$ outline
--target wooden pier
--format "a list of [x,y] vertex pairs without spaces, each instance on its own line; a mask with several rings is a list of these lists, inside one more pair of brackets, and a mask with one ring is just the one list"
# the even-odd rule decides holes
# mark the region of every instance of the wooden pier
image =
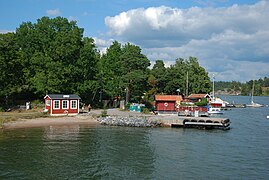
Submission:
[[222,129],[226,130],[230,128],[230,120],[226,118],[218,118],[200,117],[177,117],[176,119],[170,120],[172,119],[166,120],[158,120],[163,126],[172,127],[194,128],[208,129],[212,129],[216,128],[218,129]]

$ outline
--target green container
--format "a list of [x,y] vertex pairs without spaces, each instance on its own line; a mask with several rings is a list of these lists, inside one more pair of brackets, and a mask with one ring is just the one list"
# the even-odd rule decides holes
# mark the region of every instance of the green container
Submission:
[[130,111],[136,111],[137,110],[137,106],[133,105],[130,105]]
[[135,106],[137,107],[136,110],[137,112],[141,112],[141,106]]

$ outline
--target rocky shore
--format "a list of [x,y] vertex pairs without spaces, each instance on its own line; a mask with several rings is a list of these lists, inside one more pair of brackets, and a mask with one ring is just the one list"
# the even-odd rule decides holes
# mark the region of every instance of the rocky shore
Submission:
[[142,117],[137,117],[139,116],[134,117],[130,117],[114,116],[110,116],[106,117],[101,117],[97,119],[102,125],[119,126],[139,127],[158,127],[162,125],[160,123],[156,121],[152,121],[147,118],[146,116]]

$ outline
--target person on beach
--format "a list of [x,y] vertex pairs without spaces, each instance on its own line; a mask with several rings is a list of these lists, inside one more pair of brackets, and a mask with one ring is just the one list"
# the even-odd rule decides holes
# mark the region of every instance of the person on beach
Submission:
[[92,111],[91,110],[91,105],[89,103],[88,108],[88,112]]

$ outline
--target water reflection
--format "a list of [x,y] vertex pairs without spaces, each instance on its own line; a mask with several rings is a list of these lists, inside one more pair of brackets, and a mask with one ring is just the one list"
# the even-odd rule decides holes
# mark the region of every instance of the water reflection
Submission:
[[[93,177],[98,178],[102,177],[109,178],[113,177],[116,178],[124,178],[129,177],[136,178],[151,177],[151,175],[154,171],[154,152],[149,145],[148,130],[143,128],[109,127],[103,127],[96,132],[93,141],[94,149],[88,149],[93,147],[91,146],[84,145],[81,147],[86,148],[80,153],[85,154],[85,150],[88,155],[84,160],[84,162],[87,167],[87,174]],[[81,142],[88,144],[90,140],[85,139]],[[92,168],[93,164],[95,165],[95,168]]]
[[70,140],[71,136],[73,138],[77,138],[79,136],[79,132],[80,126],[78,125],[69,125],[67,126],[53,126],[45,127],[44,134],[44,140]]
[[41,129],[42,128],[24,130],[8,131],[6,140],[1,140],[1,165],[0,178],[6,178],[10,177],[15,178],[40,179],[86,179],[91,178],[96,179],[124,179],[129,178],[142,179],[147,178],[152,179],[155,171],[154,163],[156,158],[154,153],[155,149],[149,144],[151,129],[147,128],[106,127],[101,126],[97,127],[89,127],[74,125],[70,126],[52,126]]
[[[225,115],[232,120],[232,128],[228,131],[214,130],[210,131],[193,129],[147,128],[109,127],[99,126],[55,126],[44,128],[5,130],[0,133],[0,179],[217,179],[242,179],[246,178],[253,179],[268,179],[269,128],[269,122],[265,117],[269,111],[269,107],[265,107],[258,109],[234,109],[230,111],[226,111]],[[269,97],[263,97],[264,104],[269,103]]]

